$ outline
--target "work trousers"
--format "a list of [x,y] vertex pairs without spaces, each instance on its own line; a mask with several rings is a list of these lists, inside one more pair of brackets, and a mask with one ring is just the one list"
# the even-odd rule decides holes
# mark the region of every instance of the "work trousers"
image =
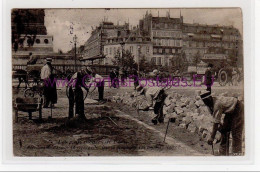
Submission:
[[104,95],[104,81],[103,81],[101,82],[100,82],[97,84],[99,96],[99,99],[97,100],[102,101],[104,98],[103,99]]
[[210,85],[206,85],[207,87],[206,91],[209,91],[211,95],[211,86]]
[[241,155],[242,151],[242,143],[244,123],[244,104],[240,101],[238,101],[238,102],[235,109],[233,113],[225,115],[224,120],[223,126],[221,132],[221,139],[219,151],[220,155],[228,155],[229,149],[229,141],[228,141],[230,133],[231,131],[232,137],[232,154],[235,155]]
[[69,118],[72,118],[74,113],[74,103],[76,108],[75,113],[79,115],[79,116],[84,118],[85,117],[84,112],[84,105],[83,92],[81,88],[82,87],[76,87],[74,91],[73,90],[71,86],[69,89]]
[[164,118],[163,111],[164,102],[167,96],[168,95],[166,95],[164,90],[161,90],[156,99],[155,98],[156,102],[154,106],[154,112],[157,116],[154,118],[156,119],[160,122],[163,122]]

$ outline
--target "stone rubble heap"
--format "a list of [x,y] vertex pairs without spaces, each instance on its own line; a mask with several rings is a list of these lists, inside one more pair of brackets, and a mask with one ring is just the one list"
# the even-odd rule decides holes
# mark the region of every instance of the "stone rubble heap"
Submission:
[[[178,126],[186,129],[193,133],[198,133],[201,137],[203,139],[207,140],[210,136],[211,131],[212,127],[213,118],[208,109],[200,98],[199,96],[193,97],[187,97],[179,94],[175,92],[171,92],[167,97],[165,101],[165,105],[163,110],[165,117],[165,123],[171,118],[175,118],[175,124]],[[137,103],[139,103],[139,108],[143,108],[146,103],[144,96],[138,96],[137,98],[129,96],[132,94],[127,92],[123,94],[118,94],[113,97],[113,101],[119,103],[123,103],[136,108]],[[216,136],[216,140],[220,140],[220,133],[218,132]],[[220,95],[227,95],[227,92]]]

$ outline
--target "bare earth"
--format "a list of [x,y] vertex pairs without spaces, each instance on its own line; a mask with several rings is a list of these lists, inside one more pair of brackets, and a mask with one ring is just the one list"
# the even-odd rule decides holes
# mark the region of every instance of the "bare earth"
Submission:
[[[38,122],[38,113],[33,113],[33,120],[28,120],[28,113],[19,112],[19,119],[18,123],[13,122],[13,150],[15,156],[158,156],[170,156],[183,155],[187,156],[202,155],[211,155],[212,151],[210,146],[197,135],[199,134],[192,133],[172,123],[170,123],[166,141],[163,141],[167,123],[162,124],[155,126],[151,123],[151,116],[146,112],[140,111],[139,117],[135,108],[119,103],[111,102],[111,97],[117,93],[133,92],[132,88],[113,89],[105,87],[105,98],[109,100],[103,104],[97,103],[91,99],[97,98],[97,91],[85,100],[85,114],[87,118],[86,123],[75,119],[67,121],[68,111],[68,100],[65,93],[65,88],[58,89],[58,103],[53,110],[53,119],[47,119],[50,114],[50,109],[43,109],[43,122]],[[217,87],[212,89],[217,93],[226,92],[230,94],[240,93],[244,91],[239,87]],[[178,88],[178,93],[188,96],[193,96],[196,88]],[[18,89],[13,88],[13,98],[23,95],[24,89]],[[217,150],[217,145],[214,149]]]

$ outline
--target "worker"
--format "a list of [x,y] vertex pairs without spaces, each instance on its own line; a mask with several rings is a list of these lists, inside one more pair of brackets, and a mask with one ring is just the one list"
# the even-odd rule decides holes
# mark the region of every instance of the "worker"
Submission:
[[44,82],[43,90],[44,100],[44,104],[43,108],[48,108],[50,103],[52,107],[57,103],[57,95],[56,82],[54,78],[53,69],[51,62],[52,62],[52,58],[46,58],[46,64],[42,67],[41,72],[41,80],[45,81]]
[[213,65],[211,64],[209,64],[206,71],[205,72],[205,84],[207,88],[206,90],[210,92],[211,94],[211,87],[213,84],[214,79],[212,75],[212,69]]
[[90,76],[90,80],[88,84],[87,85],[88,87],[92,87],[90,89],[90,93],[93,93],[97,86],[99,95],[98,101],[100,102],[103,102],[104,100],[104,87],[105,83],[104,82],[104,78],[100,75],[94,72],[96,71],[93,70],[89,67],[88,66],[86,70],[89,76]]
[[74,114],[74,103],[75,105],[75,114],[79,116],[77,117],[80,118],[84,120],[86,120],[86,118],[84,112],[84,99],[83,92],[82,88],[84,88],[88,93],[89,89],[85,84],[85,80],[87,76],[87,73],[83,67],[81,70],[75,73],[74,73],[69,82],[67,85],[68,89],[69,108],[69,114],[68,118],[70,119],[73,118]]
[[35,56],[34,58],[31,51],[29,54],[29,59],[27,63],[27,65],[32,65],[36,64],[37,60],[37,59]]
[[[219,150],[219,154],[222,155],[228,155],[229,153],[229,137],[230,131],[232,134],[232,151],[233,155],[241,155],[242,151],[242,140],[244,121],[244,112],[243,110],[244,106],[243,101],[239,100],[237,99],[239,98],[231,97],[220,96],[216,97],[212,97],[209,91],[205,93],[200,95],[201,98],[213,116],[214,122],[213,120],[213,125],[211,134],[209,139],[208,140],[208,144],[213,146],[213,142],[215,138],[216,133],[218,130],[221,134],[221,138]],[[222,118],[222,114],[224,114],[223,120]]]
[[114,80],[116,76],[116,74],[114,69],[112,69],[110,73],[110,82],[111,80],[110,88],[111,86],[115,88],[116,88],[116,85]]
[[233,66],[232,73],[232,83],[234,86],[238,86],[239,74],[235,68]]
[[152,119],[152,123],[155,125],[159,123],[163,123],[164,121],[163,109],[165,98],[166,100],[167,95],[164,90],[163,88],[159,87],[144,87],[140,85],[139,84],[136,88],[136,90],[138,93],[138,95],[145,95],[147,102],[148,103],[146,107],[143,108],[143,111],[149,111],[149,108],[153,106],[153,101],[155,101],[154,110],[154,114],[156,114],[156,116]]

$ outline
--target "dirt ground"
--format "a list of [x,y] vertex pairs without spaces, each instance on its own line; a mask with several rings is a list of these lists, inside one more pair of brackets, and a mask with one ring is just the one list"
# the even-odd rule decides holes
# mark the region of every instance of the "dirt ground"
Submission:
[[[43,122],[38,121],[37,113],[33,113],[33,120],[28,120],[28,113],[19,112],[19,119],[18,123],[13,122],[13,149],[15,156],[146,156],[165,155],[170,156],[183,155],[187,156],[194,155],[211,155],[212,151],[211,146],[208,146],[199,136],[175,125],[174,123],[170,123],[166,141],[163,141],[167,123],[154,126],[151,122],[152,118],[149,113],[141,111],[138,117],[136,109],[120,103],[111,102],[112,96],[117,93],[134,92],[130,88],[113,89],[105,87],[105,93],[106,103],[102,104],[98,103],[85,103],[85,114],[87,118],[86,122],[75,118],[69,121],[67,120],[68,112],[68,100],[66,96],[64,87],[58,90],[58,102],[53,110],[52,119],[49,119],[50,113],[50,109],[43,109]],[[243,91],[239,88],[228,89],[217,88],[215,91],[217,94],[226,91],[230,94],[240,93]],[[194,93],[195,89],[178,89],[178,93],[191,97]],[[18,90],[13,88],[13,98],[23,95],[23,89]],[[87,97],[93,99],[97,98],[97,91],[93,94]],[[217,145],[214,149],[217,150]],[[129,116],[121,115],[125,114]]]

